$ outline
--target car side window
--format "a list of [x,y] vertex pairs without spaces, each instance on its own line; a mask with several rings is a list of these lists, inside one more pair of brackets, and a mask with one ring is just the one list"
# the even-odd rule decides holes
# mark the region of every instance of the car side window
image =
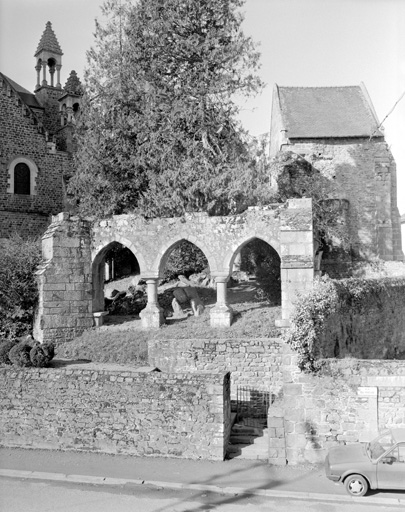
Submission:
[[382,460],[383,463],[405,463],[405,443],[398,445],[385,456]]

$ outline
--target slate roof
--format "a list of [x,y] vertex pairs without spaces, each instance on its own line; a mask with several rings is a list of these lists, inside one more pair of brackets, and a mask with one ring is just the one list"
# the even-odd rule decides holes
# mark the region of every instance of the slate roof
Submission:
[[39,104],[35,95],[12,80],[2,73],[0,71],[0,76],[6,81],[7,81],[12,88],[20,97],[23,102],[30,108],[43,109],[43,107]]
[[49,51],[59,55],[63,55],[61,48],[54,32],[52,28],[51,22],[48,21],[46,24],[46,27],[42,35],[36,51],[35,56],[42,51]]
[[383,136],[382,132],[377,129],[379,123],[365,87],[362,83],[358,86],[328,87],[281,87],[276,85],[282,120],[287,138],[335,138],[358,137]]

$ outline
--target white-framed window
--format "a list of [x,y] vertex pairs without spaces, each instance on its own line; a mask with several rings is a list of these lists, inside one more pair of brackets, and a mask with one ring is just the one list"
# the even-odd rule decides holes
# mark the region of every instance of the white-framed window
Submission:
[[36,181],[38,173],[38,169],[35,163],[29,158],[21,156],[18,156],[11,161],[8,166],[8,187],[7,192],[12,194],[25,195],[36,195]]

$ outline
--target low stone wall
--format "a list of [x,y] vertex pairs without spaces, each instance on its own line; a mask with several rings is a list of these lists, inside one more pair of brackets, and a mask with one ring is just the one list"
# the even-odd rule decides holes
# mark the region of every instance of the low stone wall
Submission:
[[307,462],[323,462],[328,449],[332,445],[371,440],[380,431],[390,427],[405,427],[405,361],[358,360],[348,359],[346,360],[326,360],[322,376],[303,374],[292,364],[283,389],[283,399],[269,409],[270,462],[277,464],[297,464]]
[[198,339],[148,340],[148,358],[150,364],[168,372],[221,371],[231,371],[231,397],[236,399],[236,386],[248,386],[260,391],[268,392],[273,398],[279,394],[283,385],[283,368],[284,360],[291,352],[288,346],[278,338],[262,338],[258,339],[240,338],[233,339]]
[[0,368],[0,386],[2,390],[0,426],[0,439],[3,446],[16,447],[90,451],[143,456],[165,456],[198,459],[223,460],[230,435],[230,394],[229,373],[215,373],[168,374],[157,371],[145,372],[123,367],[110,369],[107,365],[86,364],[58,368],[32,369]]

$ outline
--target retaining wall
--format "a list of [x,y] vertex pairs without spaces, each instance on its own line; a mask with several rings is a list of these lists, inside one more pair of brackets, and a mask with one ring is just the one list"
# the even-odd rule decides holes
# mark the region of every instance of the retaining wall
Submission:
[[278,338],[262,338],[258,339],[240,338],[233,339],[200,339],[148,340],[148,358],[150,364],[168,372],[223,371],[231,371],[231,397],[236,399],[236,386],[249,386],[258,391],[268,392],[273,398],[280,393],[283,385],[283,370],[284,358],[290,354],[290,348]]
[[336,360],[327,360],[321,376],[302,374],[295,365],[293,355],[289,372],[285,366],[285,383],[283,387],[283,398],[269,410],[269,429],[270,445],[269,462],[277,464],[297,464],[307,462],[323,462],[329,447],[334,445],[370,440],[377,435],[379,431],[392,427],[405,427],[405,361],[358,360],[354,359]]
[[166,374],[158,371],[144,372],[128,368],[109,369],[104,365],[91,364],[64,368],[22,369],[0,368],[1,399],[0,436],[2,446],[88,451],[145,456],[165,456],[198,459],[223,460],[230,435],[230,396],[229,373],[215,373]]

